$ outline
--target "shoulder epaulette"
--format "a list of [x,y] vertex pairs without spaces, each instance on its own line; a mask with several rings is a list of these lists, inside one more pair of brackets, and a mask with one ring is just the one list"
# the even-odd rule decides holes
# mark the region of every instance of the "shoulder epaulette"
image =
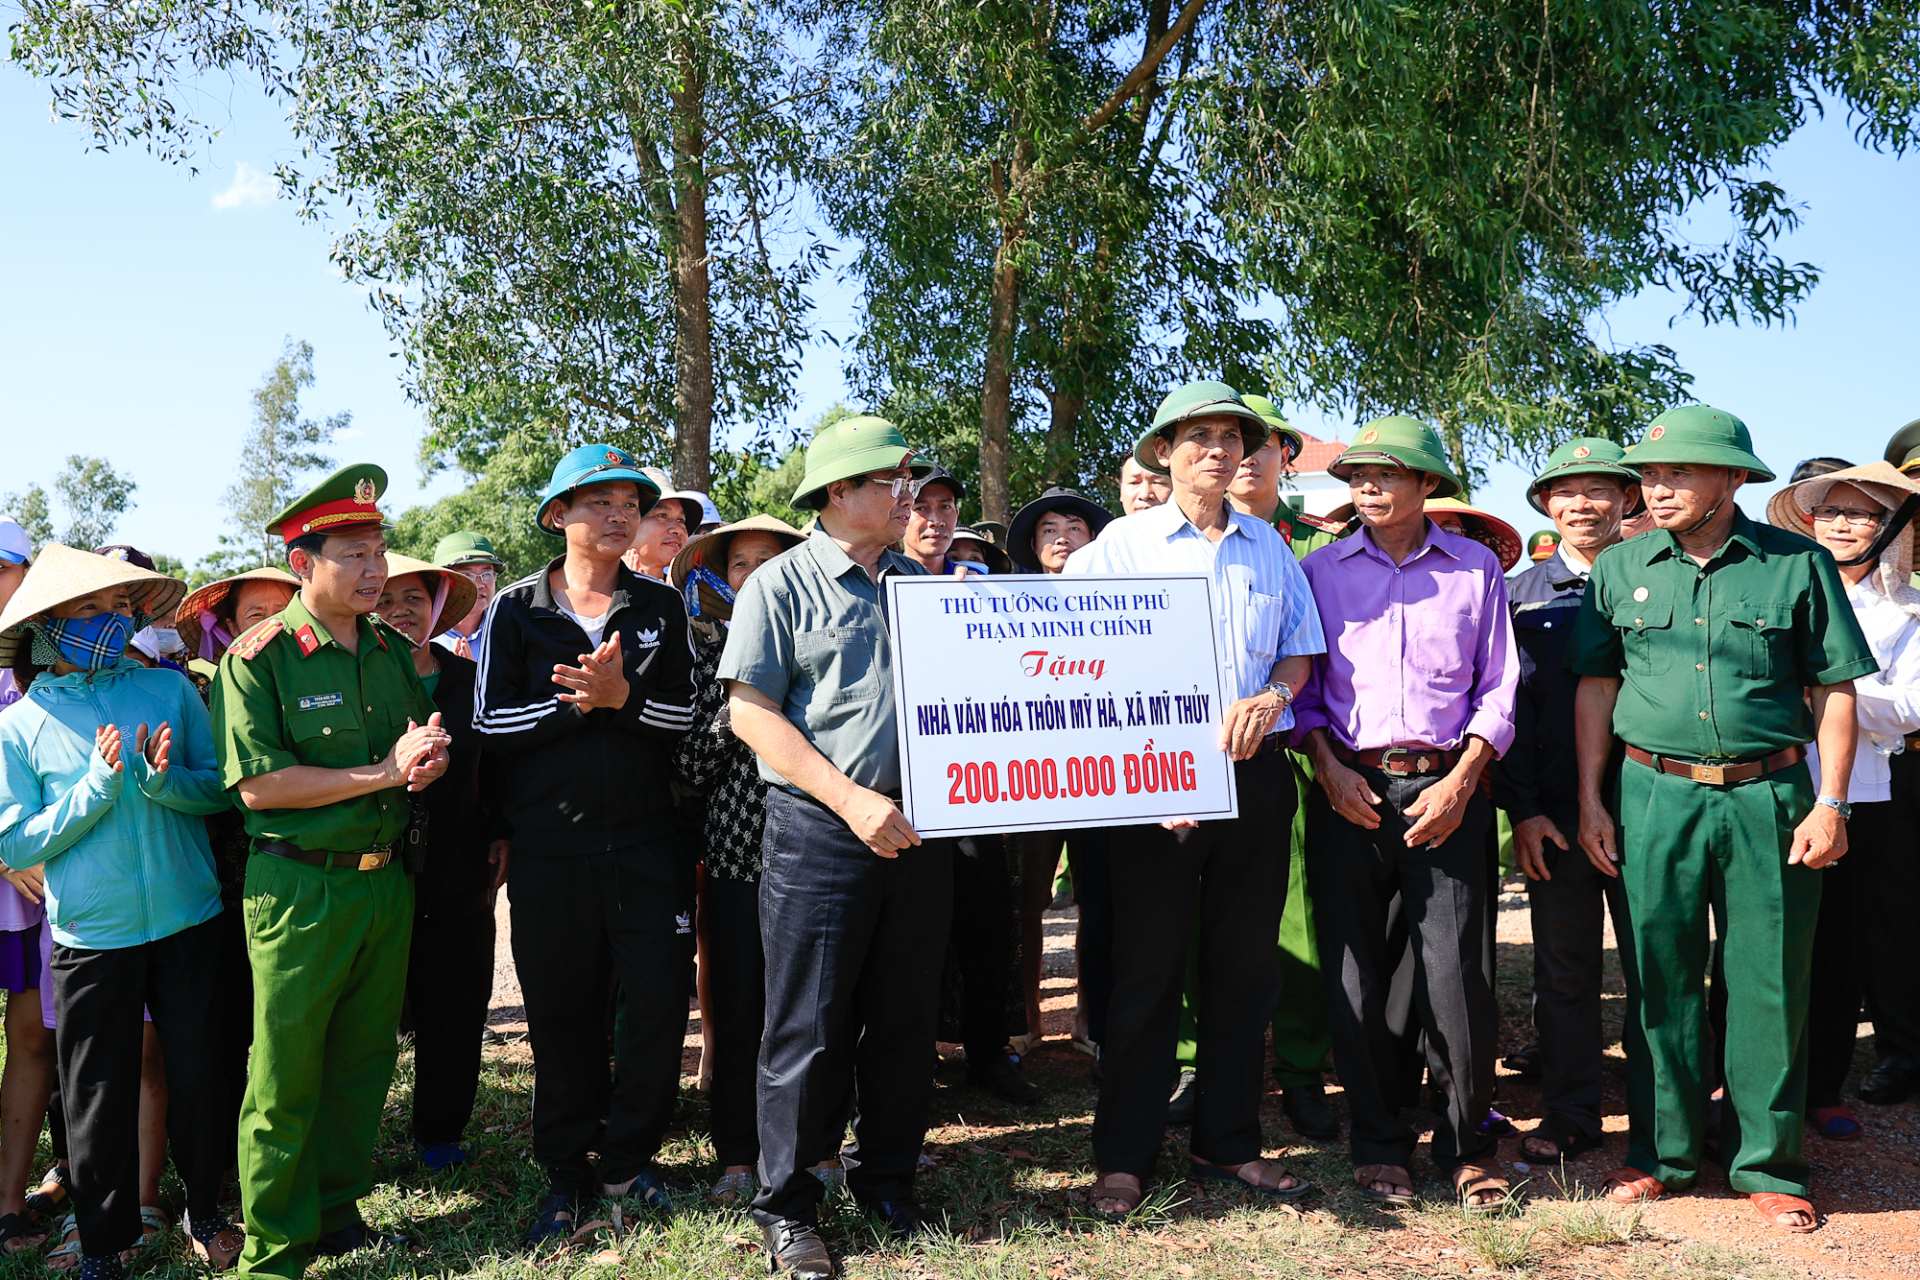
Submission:
[[1333,521],[1318,515],[1302,512],[1297,515],[1298,520],[1319,531],[1332,534],[1342,533],[1347,527],[1346,523]]
[[303,624],[294,634],[304,656],[310,656],[321,644],[311,624]]
[[273,617],[258,623],[246,632],[230,646],[229,652],[242,660],[251,660],[276,636],[285,628],[281,618]]

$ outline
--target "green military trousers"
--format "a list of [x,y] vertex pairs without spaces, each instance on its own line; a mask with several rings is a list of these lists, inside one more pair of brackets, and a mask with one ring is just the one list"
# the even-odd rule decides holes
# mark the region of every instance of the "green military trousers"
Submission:
[[397,1029],[403,1001],[414,908],[413,883],[397,860],[378,871],[318,867],[258,853],[248,861],[243,904],[254,989],[254,1043],[239,1125],[239,1173],[247,1237],[240,1271],[293,1278],[303,1275],[318,1236],[358,1221],[358,1199],[372,1187],[372,1153],[397,1056]]
[[[1305,871],[1305,799],[1313,783],[1312,769],[1301,754],[1288,752],[1298,797],[1291,830],[1289,887],[1278,938],[1282,982],[1280,999],[1271,1021],[1274,1077],[1282,1089],[1319,1084],[1331,1045],[1326,1002],[1312,904]],[[1190,945],[1176,1059],[1182,1069],[1192,1069],[1197,1057],[1197,1027],[1193,1012],[1198,1002],[1198,937]]]
[[1692,1184],[1699,1170],[1711,1078],[1706,982],[1710,963],[1709,916],[1722,920],[1727,1007],[1720,1145],[1731,1186],[1741,1193],[1776,1192],[1805,1197],[1809,1174],[1802,1150],[1807,1064],[1806,1028],[1812,947],[1821,891],[1820,872],[1787,864],[1794,829],[1814,805],[1815,792],[1805,765],[1728,787],[1706,785],[1627,761],[1620,780],[1622,874],[1633,923],[1633,949],[1643,989],[1639,1012],[1648,1052],[1629,1056],[1629,1099],[1648,1111],[1632,1117],[1634,1133],[1626,1163],[1677,1190]]

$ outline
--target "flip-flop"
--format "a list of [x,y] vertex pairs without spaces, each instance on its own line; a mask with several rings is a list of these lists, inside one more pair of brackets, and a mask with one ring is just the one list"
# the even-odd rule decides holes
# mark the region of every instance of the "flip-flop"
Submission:
[[[1814,1232],[1819,1228],[1819,1219],[1816,1212],[1807,1200],[1782,1193],[1763,1192],[1750,1194],[1750,1199],[1757,1213],[1768,1226],[1793,1233],[1802,1234]],[[1788,1225],[1777,1222],[1778,1215],[1797,1211],[1805,1214],[1809,1220],[1805,1225]]]
[[[1354,1167],[1354,1173],[1359,1192],[1365,1200],[1400,1207],[1412,1207],[1416,1202],[1416,1195],[1379,1191],[1371,1184],[1380,1182],[1397,1185],[1413,1186],[1411,1175],[1405,1167],[1375,1164]],[[1384,1176],[1391,1171],[1406,1175],[1403,1180]]]
[[[1512,1184],[1493,1167],[1468,1162],[1457,1166],[1452,1173],[1452,1181],[1464,1211],[1471,1215],[1478,1215],[1498,1212],[1507,1206],[1512,1198]],[[1484,1192],[1499,1192],[1499,1198],[1482,1202],[1475,1202],[1470,1198]]]
[[1807,1119],[1821,1136],[1833,1141],[1851,1141],[1857,1139],[1862,1131],[1862,1125],[1856,1114],[1843,1104],[1836,1106],[1812,1109],[1807,1114]]
[[[1123,1221],[1139,1208],[1145,1197],[1144,1185],[1135,1177],[1135,1186],[1129,1187],[1116,1180],[1133,1176],[1122,1173],[1107,1173],[1099,1176],[1090,1191],[1089,1200],[1095,1207],[1094,1212],[1109,1222],[1118,1223]],[[1121,1203],[1123,1208],[1116,1211],[1098,1209],[1097,1204],[1104,1199]]]
[[56,1163],[47,1172],[34,1192],[26,1197],[25,1206],[28,1213],[34,1217],[45,1218],[58,1214],[70,1199],[71,1183],[68,1167]]
[[[1263,1178],[1252,1180],[1242,1177],[1238,1171],[1195,1159],[1190,1162],[1190,1176],[1196,1180],[1230,1184],[1282,1202],[1296,1201],[1312,1193],[1315,1189],[1313,1184],[1293,1174],[1278,1162],[1260,1159],[1246,1163],[1262,1165],[1261,1175],[1274,1170],[1281,1177],[1293,1177],[1295,1185],[1287,1188],[1268,1184]],[[1239,1168],[1244,1170],[1248,1166],[1243,1164]]]

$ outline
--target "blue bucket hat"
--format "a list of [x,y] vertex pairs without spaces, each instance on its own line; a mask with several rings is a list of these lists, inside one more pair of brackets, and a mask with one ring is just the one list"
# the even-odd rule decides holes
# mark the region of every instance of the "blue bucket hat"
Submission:
[[606,444],[588,444],[572,450],[557,463],[549,483],[536,509],[534,524],[539,531],[550,536],[564,536],[545,524],[544,518],[553,502],[585,484],[629,481],[638,485],[642,514],[660,498],[659,486],[642,471],[638,460],[625,450]]

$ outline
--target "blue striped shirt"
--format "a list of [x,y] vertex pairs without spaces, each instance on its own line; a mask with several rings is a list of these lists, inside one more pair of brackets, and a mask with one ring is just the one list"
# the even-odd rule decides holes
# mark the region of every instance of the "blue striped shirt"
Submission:
[[[1287,544],[1269,523],[1229,510],[1227,532],[1216,543],[1194,526],[1174,500],[1109,523],[1096,541],[1072,553],[1064,572],[1078,574],[1203,572],[1211,577],[1216,629],[1226,677],[1224,685],[1234,699],[1251,697],[1270,681],[1273,665],[1281,658],[1325,653],[1326,644],[1308,584]],[[1290,705],[1276,722],[1275,731],[1291,728],[1294,716]]]

